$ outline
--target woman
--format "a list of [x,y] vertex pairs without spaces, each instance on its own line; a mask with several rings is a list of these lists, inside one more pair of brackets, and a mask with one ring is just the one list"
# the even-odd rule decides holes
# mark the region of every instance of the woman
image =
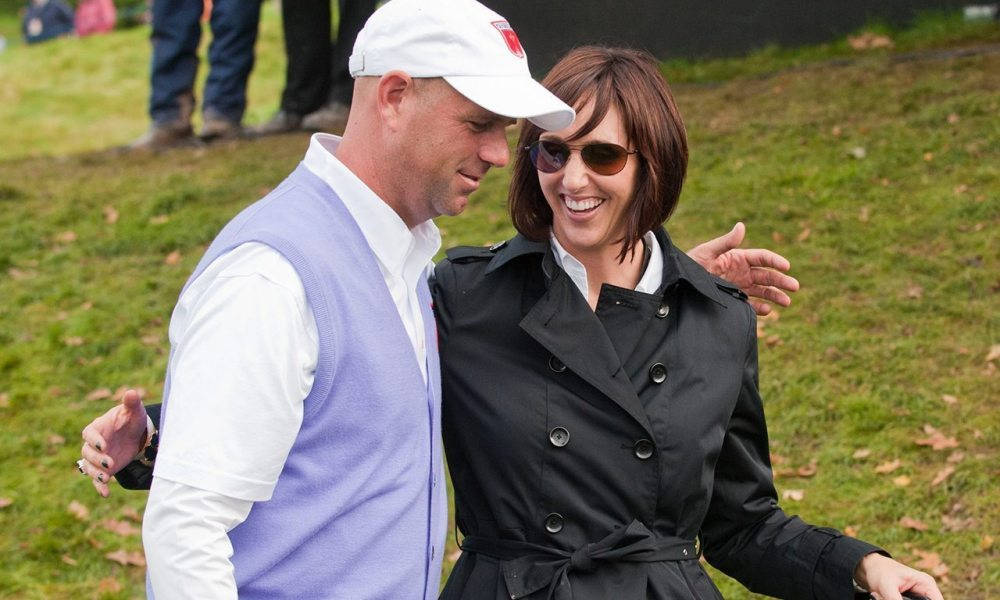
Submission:
[[702,599],[722,597],[698,562],[702,547],[709,562],[757,592],[784,598],[852,598],[853,578],[888,600],[909,589],[940,600],[934,580],[883,556],[876,547],[786,515],[778,507],[769,464],[767,435],[758,384],[754,313],[739,289],[710,275],[674,246],[661,226],[676,206],[688,159],[684,125],[652,57],[630,50],[581,47],[553,67],[543,84],[578,111],[575,123],[564,131],[544,132],[527,122],[522,128],[509,196],[511,217],[520,234],[500,249],[459,248],[436,268],[433,288],[438,321],[443,383],[443,429],[463,550],[443,592],[442,599]]

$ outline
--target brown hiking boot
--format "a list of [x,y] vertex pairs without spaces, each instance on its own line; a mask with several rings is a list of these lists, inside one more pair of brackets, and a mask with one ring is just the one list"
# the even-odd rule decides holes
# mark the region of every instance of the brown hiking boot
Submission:
[[130,144],[127,149],[131,151],[144,152],[155,152],[191,143],[195,140],[190,121],[181,119],[165,123],[153,124],[145,134]]
[[199,135],[200,139],[205,142],[229,140],[236,139],[242,137],[244,133],[243,127],[240,123],[229,118],[210,108],[203,112],[203,121],[201,131]]
[[250,133],[255,136],[262,136],[282,134],[300,130],[303,119],[301,115],[283,110],[278,110],[268,121],[250,129]]
[[342,134],[347,122],[350,107],[338,102],[332,102],[325,105],[319,109],[307,115],[302,119],[301,128],[308,131],[318,131],[340,135]]

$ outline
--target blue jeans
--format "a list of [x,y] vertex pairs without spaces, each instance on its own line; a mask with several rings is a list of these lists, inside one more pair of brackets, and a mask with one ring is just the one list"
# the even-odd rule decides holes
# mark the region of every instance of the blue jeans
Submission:
[[[161,124],[178,119],[186,96],[193,100],[193,90],[198,64],[197,52],[201,34],[200,18],[203,8],[203,0],[154,0],[152,8],[152,43],[151,90],[149,112],[154,123]],[[240,122],[246,107],[246,90],[248,78],[254,64],[254,50],[260,14],[260,0],[214,0],[210,23],[213,38],[208,51],[209,73],[204,90],[203,112],[210,116]]]

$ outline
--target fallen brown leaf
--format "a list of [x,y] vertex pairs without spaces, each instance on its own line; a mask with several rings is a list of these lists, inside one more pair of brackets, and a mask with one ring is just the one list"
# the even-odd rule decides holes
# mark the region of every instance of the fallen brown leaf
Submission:
[[958,123],[960,119],[959,115],[955,113],[948,114],[947,121],[949,124],[953,124]]
[[856,459],[862,459],[866,458],[871,455],[871,450],[867,448],[861,448],[853,452],[852,457]]
[[984,535],[981,540],[980,549],[985,552],[990,550],[994,543],[994,538],[989,535]]
[[772,334],[765,339],[766,347],[772,347],[779,346],[783,344],[781,337],[777,334]]
[[99,581],[96,588],[99,594],[112,594],[120,592],[123,590],[123,584],[113,577],[108,577]]
[[953,463],[953,464],[961,462],[965,459],[965,453],[957,450],[952,452],[946,459],[948,463]]
[[111,224],[115,224],[119,218],[119,214],[117,210],[112,205],[108,205],[103,208],[103,212],[104,218],[106,223]]
[[894,460],[882,463],[875,467],[875,472],[881,474],[885,474],[890,473],[894,471],[900,467],[902,463],[898,458]]
[[928,525],[916,519],[912,518],[908,516],[903,516],[899,522],[900,526],[918,531],[925,531],[929,529]]
[[777,465],[786,463],[788,459],[780,454],[770,453],[770,458],[772,465]]
[[84,338],[77,336],[68,336],[62,339],[66,346],[73,347],[77,347],[82,346],[85,342]]
[[167,223],[170,219],[169,215],[158,215],[150,218],[149,223],[153,225],[161,225]]
[[141,337],[141,340],[144,345],[153,346],[157,346],[161,344],[163,340],[161,334],[152,334]]
[[796,474],[800,477],[811,477],[815,475],[817,471],[817,462],[815,459],[810,461],[808,465],[800,467],[796,470]]
[[915,548],[914,552],[920,558],[914,565],[919,569],[928,571],[937,577],[945,576],[949,571],[948,567],[942,562],[940,557],[937,553],[931,552],[926,552]]
[[868,222],[870,219],[870,206],[864,206],[860,208],[858,219],[862,222]]
[[947,437],[933,426],[929,424],[925,424],[923,430],[929,437],[913,440],[917,445],[928,446],[937,451],[949,448],[954,448],[959,446],[957,439],[953,437]]
[[77,234],[73,231],[65,231],[57,234],[55,238],[57,242],[64,243],[71,243],[77,241]]
[[956,517],[948,515],[942,515],[941,519],[944,530],[953,532],[962,531],[972,528],[975,524],[975,520],[970,517],[965,518],[961,517]]
[[990,349],[985,359],[986,362],[990,362],[995,360],[1000,359],[1000,344],[993,344]]
[[804,242],[809,238],[811,234],[811,230],[809,227],[805,227],[796,237],[797,242]]
[[76,566],[79,562],[75,559],[65,554],[61,556],[61,561],[66,564],[72,566]]
[[5,508],[12,505],[14,501],[10,498],[6,497],[0,497],[0,509]]
[[0,408],[6,408],[10,406],[10,398],[8,393],[0,393]]
[[88,401],[94,401],[101,400],[112,397],[112,391],[108,388],[105,387],[96,389],[89,393],[85,398]]
[[175,250],[171,252],[166,256],[164,260],[165,264],[172,266],[179,264],[181,260],[182,256],[180,252]]
[[57,434],[50,434],[47,438],[47,444],[54,446],[60,446],[65,444],[66,440],[64,437]]
[[938,471],[931,483],[931,487],[936,486],[942,483],[955,472],[955,468],[953,465],[947,465]]
[[130,506],[126,506],[121,509],[122,516],[137,522],[141,522],[142,518],[140,513],[134,508]]
[[873,32],[864,32],[856,36],[848,36],[848,42],[851,48],[855,50],[863,50],[883,48],[892,48],[894,45],[890,37],[882,34],[877,34]]
[[912,299],[921,299],[924,293],[924,289],[922,286],[914,284],[909,286],[906,291],[906,297]]
[[842,128],[839,126],[833,126],[831,129],[831,135],[835,137],[840,137],[842,134]]
[[128,522],[114,519],[106,519],[102,522],[102,526],[109,531],[120,536],[126,536],[137,535],[140,533],[140,529]]
[[930,162],[933,161],[934,157],[934,153],[930,152],[925,152],[923,156],[923,160],[926,162]]
[[859,526],[846,526],[842,532],[846,535],[856,538],[858,537],[859,530]]
[[774,243],[779,244],[784,243],[785,239],[784,235],[777,231],[773,231],[771,235],[772,239]]
[[143,553],[138,551],[132,552],[128,552],[125,550],[117,550],[117,551],[105,554],[105,558],[118,563],[124,566],[131,565],[141,567],[146,567],[146,562]]
[[78,520],[85,521],[89,518],[89,510],[86,506],[75,500],[73,500],[68,506],[68,511],[75,516]]
[[894,478],[893,481],[894,485],[901,487],[905,487],[911,484],[911,478],[906,475],[901,475]]
[[782,496],[783,499],[795,501],[799,501],[803,500],[804,496],[804,490],[798,489],[789,489],[783,491]]
[[963,194],[968,191],[969,187],[967,184],[960,184],[954,188],[953,191],[955,195],[959,195]]
[[947,394],[943,394],[941,397],[942,401],[949,405],[955,405],[958,401],[957,396]]

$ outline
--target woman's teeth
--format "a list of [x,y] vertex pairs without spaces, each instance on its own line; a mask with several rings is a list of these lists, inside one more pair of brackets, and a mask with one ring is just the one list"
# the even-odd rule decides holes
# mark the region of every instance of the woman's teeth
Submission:
[[576,212],[581,212],[593,209],[603,203],[603,199],[587,198],[589,199],[575,200],[565,197],[564,196],[564,201],[569,210]]

